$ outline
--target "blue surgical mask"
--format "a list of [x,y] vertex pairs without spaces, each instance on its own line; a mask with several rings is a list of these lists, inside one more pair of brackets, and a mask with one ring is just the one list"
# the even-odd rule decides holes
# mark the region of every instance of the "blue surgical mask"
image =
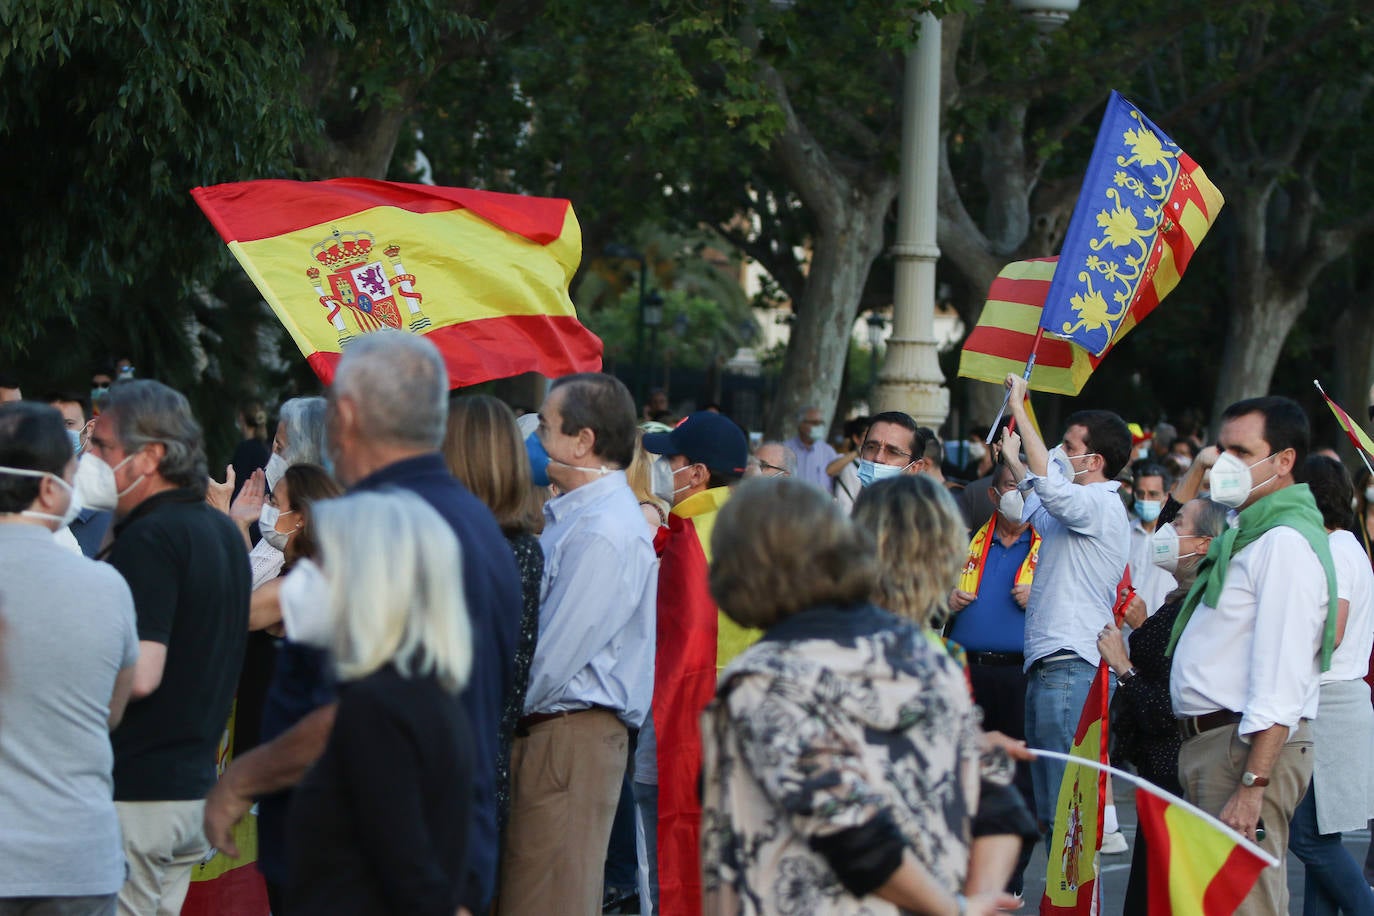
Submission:
[[536,432],[532,432],[525,438],[525,445],[531,466],[532,478],[535,485],[541,487],[546,487],[550,485],[550,481],[547,475],[547,469],[550,458]]
[[67,429],[66,432],[72,446],[73,454],[80,454],[81,448],[81,436],[79,430]]
[[1155,521],[1158,517],[1162,509],[1162,502],[1157,500],[1134,500],[1134,511],[1141,520],[1147,523]]
[[861,458],[859,462],[858,476],[862,486],[867,487],[878,481],[888,479],[899,475],[915,462],[911,462],[904,466],[878,464],[870,460]]

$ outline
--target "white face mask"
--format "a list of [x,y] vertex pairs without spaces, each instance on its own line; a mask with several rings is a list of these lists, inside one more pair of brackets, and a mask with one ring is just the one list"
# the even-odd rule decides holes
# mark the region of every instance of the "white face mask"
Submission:
[[249,554],[252,577],[252,589],[255,590],[267,582],[278,577],[284,562],[283,552],[273,546],[265,539],[260,541],[252,549]]
[[975,441],[968,444],[968,453],[970,461],[981,461],[987,452],[985,445],[979,441]]
[[824,441],[827,428],[825,424],[821,423],[817,423],[809,425],[808,430],[808,437],[813,442],[820,442]]
[[[678,495],[692,488],[695,485],[690,483],[684,486],[677,487],[672,490],[672,496],[670,501],[675,501]],[[674,483],[677,474],[688,470],[695,465],[689,464],[681,468],[671,471],[671,475]]]
[[674,490],[675,476],[668,458],[664,456],[656,456],[651,465],[651,492],[660,499],[671,504],[675,495]]
[[264,470],[267,485],[269,490],[275,490],[277,484],[289,466],[285,459],[278,453],[273,452]]
[[284,551],[287,543],[294,531],[282,532],[276,530],[276,525],[280,517],[287,515],[294,514],[296,510],[290,510],[282,512],[272,505],[264,503],[260,512],[259,527],[262,538],[273,547],[280,551]]
[[326,649],[332,647],[334,632],[334,617],[329,584],[320,568],[308,558],[297,563],[286,577],[279,592],[279,600],[287,638],[294,642],[315,648]]
[[1257,485],[1251,486],[1250,470],[1259,464],[1277,457],[1277,452],[1248,465],[1231,453],[1227,452],[1219,456],[1210,473],[1210,496],[1213,501],[1232,508],[1238,508],[1243,505],[1252,492],[1277,478],[1277,473]]
[[999,500],[998,511],[1008,522],[1017,525],[1022,524],[1022,516],[1024,509],[1024,496],[1017,488],[1004,492]]
[[84,506],[99,511],[113,511],[116,507],[119,496],[113,469],[100,457],[90,452],[86,452],[80,457],[74,480],[74,485]]
[[[1202,555],[1200,551],[1179,555],[1181,537],[1171,523],[1162,526],[1151,537],[1151,559],[1153,564],[1171,573],[1176,572],[1180,560]],[[1194,536],[1186,536],[1195,539]]]
[[1085,459],[1096,455],[1099,453],[1088,453],[1069,457],[1061,443],[1049,451],[1050,462],[1058,466],[1065,477],[1072,480],[1079,476],[1088,472],[1086,468],[1082,470],[1075,470],[1073,462],[1079,459]]
[[57,474],[29,469],[0,467],[0,474],[40,478],[51,478],[65,489],[69,495],[69,505],[62,515],[55,515],[32,510],[25,510],[17,514],[25,517],[39,519],[45,521],[57,522],[57,528],[65,528],[75,520],[82,507],[80,498],[74,487]]

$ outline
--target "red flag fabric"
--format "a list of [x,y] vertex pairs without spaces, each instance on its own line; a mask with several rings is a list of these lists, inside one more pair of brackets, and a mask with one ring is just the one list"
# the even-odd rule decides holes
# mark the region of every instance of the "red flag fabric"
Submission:
[[1201,816],[1180,800],[1172,801],[1142,787],[1136,790],[1136,804],[1140,828],[1146,837],[1149,881],[1148,916],[1230,916],[1245,898],[1265,867],[1270,864],[1237,835],[1228,833],[1213,818]]

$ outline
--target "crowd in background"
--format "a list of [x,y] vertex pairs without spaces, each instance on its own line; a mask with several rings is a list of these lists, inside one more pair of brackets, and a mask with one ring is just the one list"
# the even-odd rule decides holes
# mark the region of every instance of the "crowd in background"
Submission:
[[[18,379],[0,378],[0,748],[0,913],[178,914],[197,864],[213,853],[236,857],[250,835],[272,913],[983,913],[1016,907],[1033,844],[1050,839],[1064,766],[1025,749],[1068,750],[1099,661],[1112,669],[1112,761],[1199,805],[1282,858],[1290,848],[1308,869],[1304,914],[1374,913],[1374,893],[1339,837],[1374,816],[1374,719],[1367,682],[1374,643],[1374,481],[1311,449],[1308,417],[1286,397],[1255,398],[1229,407],[1212,437],[1161,422],[1144,431],[1109,411],[1079,411],[1047,442],[1026,409],[1024,382],[1009,377],[1009,419],[953,444],[898,410],[830,425],[816,406],[798,412],[795,437],[756,443],[714,404],[677,418],[660,391],[640,408],[615,377],[590,373],[553,380],[539,409],[521,417],[496,398],[449,392],[444,360],[424,337],[379,331],[349,345],[325,397],[292,398],[270,412],[250,401],[237,414],[242,440],[223,474],[208,470],[201,427],[183,395],[126,367],[93,375],[91,395],[24,400]],[[1262,876],[1241,912],[1287,912],[1283,869]],[[1146,842],[1137,834],[1126,911],[1147,913]],[[1129,849],[1109,804],[1103,853]]]

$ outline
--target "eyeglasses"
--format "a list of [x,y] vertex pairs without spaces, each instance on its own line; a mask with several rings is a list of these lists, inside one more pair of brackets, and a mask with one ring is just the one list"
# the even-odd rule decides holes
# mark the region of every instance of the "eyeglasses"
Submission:
[[759,459],[758,463],[763,475],[769,477],[790,477],[790,473],[785,468],[770,464]]
[[909,462],[913,457],[911,453],[905,452],[892,446],[872,441],[864,443],[860,455],[867,460],[874,460],[881,456],[897,462]]

